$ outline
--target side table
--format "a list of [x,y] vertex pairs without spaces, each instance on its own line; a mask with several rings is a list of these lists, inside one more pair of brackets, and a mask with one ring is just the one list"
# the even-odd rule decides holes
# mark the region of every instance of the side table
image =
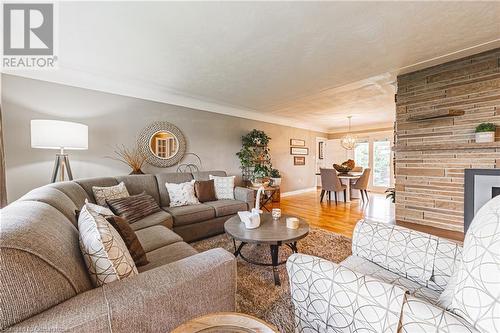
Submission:
[[[266,211],[270,212],[270,210],[266,205],[270,204],[269,203],[277,202],[281,201],[279,200],[280,190],[280,186],[271,186],[265,185],[264,187],[264,191],[263,191],[265,195],[261,196],[261,200],[260,205],[261,209],[265,209]],[[256,186],[250,185],[246,188],[254,190],[255,194],[255,196],[260,186]]]

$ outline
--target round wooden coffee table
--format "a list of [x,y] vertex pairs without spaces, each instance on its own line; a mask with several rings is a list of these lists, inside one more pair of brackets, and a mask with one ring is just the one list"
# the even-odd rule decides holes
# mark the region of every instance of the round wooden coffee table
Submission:
[[273,326],[255,317],[254,317],[240,313],[226,312],[221,313],[215,313],[196,318],[185,323],[173,330],[172,333],[242,333],[278,333],[277,329]]
[[[309,226],[305,220],[299,218],[299,225],[298,229],[290,229],[286,227],[286,218],[292,216],[283,214],[279,220],[273,220],[270,213],[263,213],[261,216],[261,223],[259,227],[255,229],[246,229],[244,224],[237,215],[227,220],[224,225],[225,232],[233,239],[235,249],[234,256],[239,256],[246,261],[253,264],[264,266],[272,266],[273,270],[275,285],[280,285],[280,280],[277,267],[287,261],[279,262],[279,248],[282,244],[288,246],[294,253],[298,253],[297,241],[307,236],[309,232]],[[244,257],[241,252],[242,248],[249,243],[269,245],[271,254],[272,263],[266,263],[254,261]],[[236,241],[240,242],[239,246],[236,245]]]

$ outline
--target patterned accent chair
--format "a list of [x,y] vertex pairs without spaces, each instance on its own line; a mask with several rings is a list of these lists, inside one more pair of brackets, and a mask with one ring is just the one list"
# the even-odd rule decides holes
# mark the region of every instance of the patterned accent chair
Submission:
[[292,302],[294,306],[296,332],[398,332],[405,333],[416,332],[450,333],[467,332],[500,332],[500,196],[491,200],[480,209],[470,227],[462,247],[445,239],[397,226],[363,220],[358,222],[354,231],[351,256],[339,264],[308,255],[294,254],[286,261],[290,281]]

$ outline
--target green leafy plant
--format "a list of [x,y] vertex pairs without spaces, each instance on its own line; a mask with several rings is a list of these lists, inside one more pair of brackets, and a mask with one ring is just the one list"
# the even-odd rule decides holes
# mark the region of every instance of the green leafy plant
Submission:
[[281,177],[280,173],[278,169],[272,168],[270,171],[269,176],[273,178],[281,178]]
[[392,203],[395,203],[396,199],[396,193],[395,188],[389,188],[384,192],[386,193],[386,197],[387,199],[391,199]]
[[268,144],[271,138],[263,131],[255,129],[254,129],[246,135],[242,137],[242,142],[243,146],[262,145],[264,146]]
[[267,145],[271,139],[264,131],[253,129],[252,131],[242,137],[242,148],[236,154],[240,160],[241,168],[243,172],[243,176],[244,180],[248,180],[253,182],[259,179],[269,177],[272,168],[270,152]]
[[266,165],[259,165],[259,164],[254,167],[253,174],[255,178],[261,178],[268,177],[270,173],[270,168]]
[[487,132],[495,132],[496,128],[496,125],[492,123],[482,123],[478,125],[475,130],[476,133]]

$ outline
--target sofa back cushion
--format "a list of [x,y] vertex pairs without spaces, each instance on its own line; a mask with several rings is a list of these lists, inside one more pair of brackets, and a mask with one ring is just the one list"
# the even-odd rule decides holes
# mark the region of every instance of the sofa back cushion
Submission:
[[99,178],[95,178],[79,179],[74,181],[83,188],[86,192],[89,198],[89,202],[96,203],[92,188],[93,187],[95,186],[100,187],[106,187],[115,186],[119,184],[119,183],[116,178],[112,177],[97,177]]
[[477,329],[482,332],[499,332],[500,328],[500,204],[500,196],[496,196],[483,206],[475,216],[467,232],[464,242],[462,261],[457,271],[456,284],[452,301],[452,311],[464,318]]
[[69,197],[62,192],[55,188],[47,186],[43,186],[30,191],[19,199],[18,201],[37,201],[46,203],[55,208],[65,216],[76,228],[77,222],[75,214],[75,211],[79,209]]
[[2,286],[0,290],[0,330],[19,322],[58,304],[92,287],[79,247],[77,229],[62,212],[46,203],[39,201],[29,201],[17,201],[2,209],[0,247],[0,279]]
[[54,188],[62,192],[72,200],[75,205],[79,210],[85,204],[85,200],[92,200],[85,190],[77,183],[73,181],[66,181],[64,182],[56,182],[45,186],[49,187]]
[[193,179],[203,181],[210,180],[209,176],[211,175],[221,177],[226,177],[227,175],[228,174],[224,171],[219,170],[216,170],[212,171],[206,171],[194,172],[193,175]]
[[160,198],[160,207],[169,207],[170,203],[170,199],[166,188],[165,183],[175,183],[177,184],[192,181],[193,177],[191,173],[161,173],[156,175],[156,179],[158,187]]
[[133,175],[119,176],[115,177],[118,182],[124,182],[128,191],[130,195],[135,195],[144,192],[149,195],[153,197],[155,201],[159,204],[160,200],[158,185],[155,176],[150,174],[143,175]]

